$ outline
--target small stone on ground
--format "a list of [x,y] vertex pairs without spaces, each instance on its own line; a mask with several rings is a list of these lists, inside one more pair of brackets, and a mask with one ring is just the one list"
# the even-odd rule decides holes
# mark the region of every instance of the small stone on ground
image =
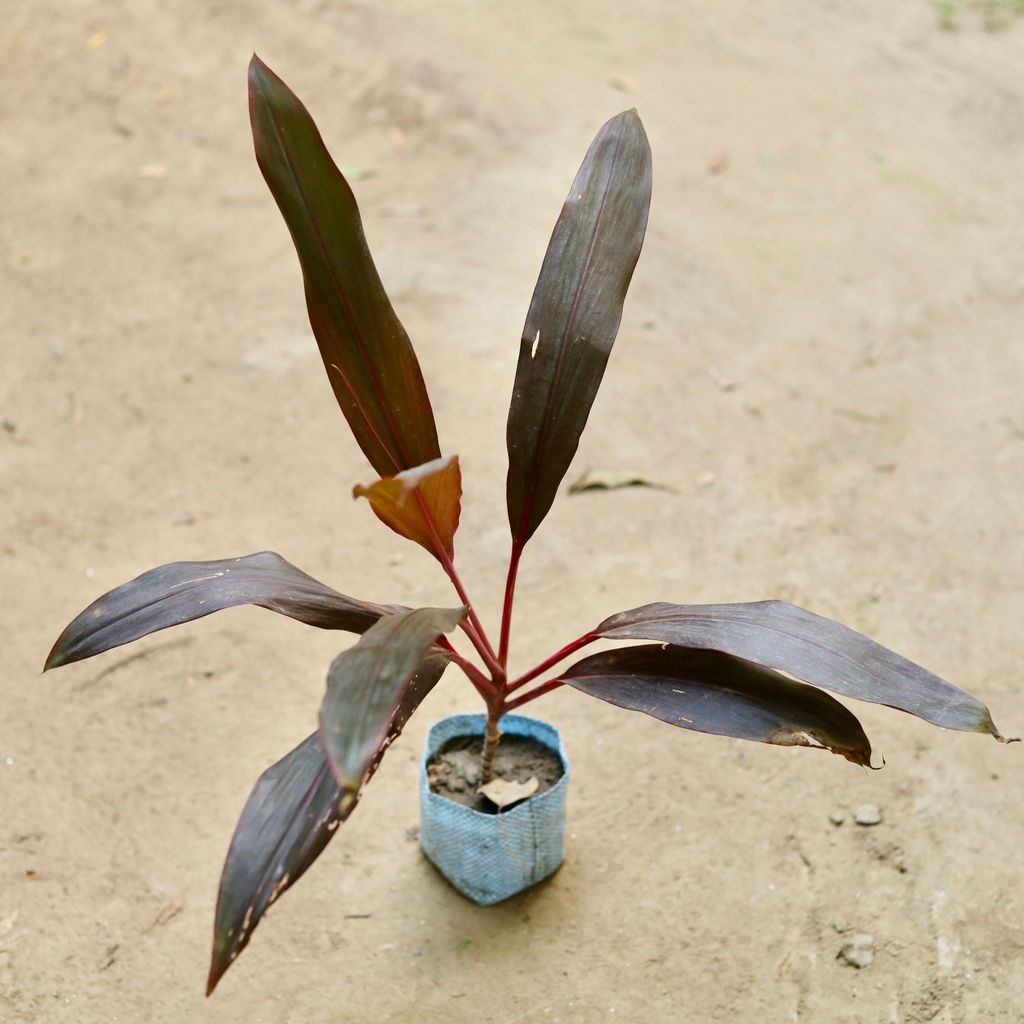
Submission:
[[873,826],[879,824],[882,820],[882,814],[880,809],[877,805],[871,804],[865,804],[858,807],[854,813],[854,819],[857,824],[863,826]]

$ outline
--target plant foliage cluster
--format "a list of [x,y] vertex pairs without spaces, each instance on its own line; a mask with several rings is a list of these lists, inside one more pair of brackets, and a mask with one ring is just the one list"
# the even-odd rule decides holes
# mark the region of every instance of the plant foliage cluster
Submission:
[[[387,606],[342,595],[269,551],[217,561],[171,563],[152,570],[100,597],[68,625],[47,657],[47,669],[86,658],[165,628],[245,603],[261,606],[313,626],[361,634],[330,666],[317,729],[260,776],[241,814],[224,865],[217,905],[208,993],[245,946],[266,909],[306,871],[353,809],[389,745],[452,661],[463,671],[486,704],[485,782],[506,713],[562,685],[693,731],[779,744],[824,747],[859,765],[870,764],[871,745],[855,716],[825,691],[898,708],[941,727],[999,735],[985,705],[930,672],[838,623],[780,601],[708,605],[653,604],[615,613],[523,674],[511,675],[508,656],[516,576],[522,553],[550,508],[575,452],[604,373],[646,229],[651,191],[651,156],[637,112],[623,112],[603,126],[590,146],[555,225],[524,325],[507,425],[507,501],[511,546],[502,617],[495,645],[481,623],[454,564],[462,488],[458,456],[442,454],[421,367],[375,270],[351,188],[332,160],[308,111],[282,81],[255,56],[249,68],[250,113],[257,160],[291,234],[301,265],[310,322],[340,409],[379,480],[354,489],[385,525],[431,552],[453,584],[459,604],[451,609]],[[598,639],[650,642],[605,650],[563,667],[572,655]],[[476,658],[461,655],[446,636],[457,628],[465,634]]]

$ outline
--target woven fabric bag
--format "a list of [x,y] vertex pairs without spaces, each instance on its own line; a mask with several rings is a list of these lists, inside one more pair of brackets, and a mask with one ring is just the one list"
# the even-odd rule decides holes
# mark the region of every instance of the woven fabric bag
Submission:
[[555,751],[563,764],[563,775],[553,787],[495,815],[480,812],[431,792],[427,775],[427,763],[451,738],[483,735],[486,716],[465,714],[441,719],[428,732],[420,772],[421,806],[420,842],[424,853],[458,891],[479,905],[490,905],[515,895],[552,874],[564,861],[564,834],[569,765],[557,730],[544,722],[524,716],[508,715],[501,720],[502,735],[528,736]]

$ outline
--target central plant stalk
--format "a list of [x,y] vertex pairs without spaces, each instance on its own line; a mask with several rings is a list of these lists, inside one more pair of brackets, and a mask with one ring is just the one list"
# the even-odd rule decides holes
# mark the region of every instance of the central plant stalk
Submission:
[[506,587],[501,626],[501,637],[497,658],[483,627],[475,613],[466,590],[450,557],[441,558],[442,565],[466,607],[466,613],[459,625],[485,664],[483,669],[456,651],[446,637],[439,637],[437,642],[463,671],[485,702],[487,710],[481,757],[481,781],[484,786],[494,779],[494,763],[501,736],[499,724],[505,714],[565,684],[557,677],[511,696],[576,652],[598,638],[594,633],[587,633],[575,639],[517,678],[510,679],[507,670],[511,614],[515,580],[521,548],[514,543]]
[[482,763],[482,784],[486,785],[493,780],[494,761],[501,734],[498,724],[503,712],[500,707],[489,711],[483,738]]

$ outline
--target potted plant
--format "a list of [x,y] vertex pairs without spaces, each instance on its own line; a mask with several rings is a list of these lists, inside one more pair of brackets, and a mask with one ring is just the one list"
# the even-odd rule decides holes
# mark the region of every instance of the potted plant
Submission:
[[[370,259],[353,193],[328,154],[310,114],[279,78],[254,56],[249,71],[250,110],[257,160],[292,235],[302,268],[310,322],[339,405],[378,479],[353,490],[389,528],[429,550],[452,582],[459,603],[448,609],[387,606],[339,594],[270,551],[218,561],[172,563],[152,570],[99,598],[68,625],[48,655],[46,669],[86,658],[167,627],[241,604],[256,604],[314,626],[361,634],[331,665],[317,729],[259,777],[237,825],[222,872],[208,993],[246,945],[267,907],[305,872],[355,806],[389,745],[451,662],[461,669],[483,700],[485,715],[432,732],[423,769],[424,848],[458,885],[461,877],[440,851],[446,843],[462,856],[476,839],[435,832],[436,816],[453,818],[429,779],[430,760],[443,753],[444,743],[477,733],[479,785],[491,784],[504,722],[509,734],[536,733],[559,760],[550,790],[530,796],[524,789],[492,799],[512,809],[489,816],[471,808],[471,833],[487,817],[493,829],[515,829],[519,812],[549,850],[519,881],[526,885],[558,866],[567,764],[555,734],[517,716],[504,717],[562,685],[689,730],[780,744],[824,747],[861,766],[870,764],[871,746],[855,716],[826,692],[892,706],[944,728],[987,733],[1004,742],[982,702],[843,625],[780,601],[695,606],[659,603],[617,612],[521,674],[509,670],[509,645],[517,570],[524,549],[551,506],[575,451],[605,369],[646,227],[651,187],[650,150],[636,111],[621,113],[600,130],[585,157],[554,228],[523,330],[507,428],[507,496],[511,549],[498,641],[492,643],[455,568],[454,538],[460,522],[461,477],[458,457],[442,454],[419,364]],[[649,642],[594,653],[564,668],[571,655],[600,639]],[[482,894],[470,883],[462,889],[483,902],[509,894],[499,885]],[[461,654],[446,635],[459,629],[475,654]],[[473,854],[461,860],[477,866],[488,858]]]

